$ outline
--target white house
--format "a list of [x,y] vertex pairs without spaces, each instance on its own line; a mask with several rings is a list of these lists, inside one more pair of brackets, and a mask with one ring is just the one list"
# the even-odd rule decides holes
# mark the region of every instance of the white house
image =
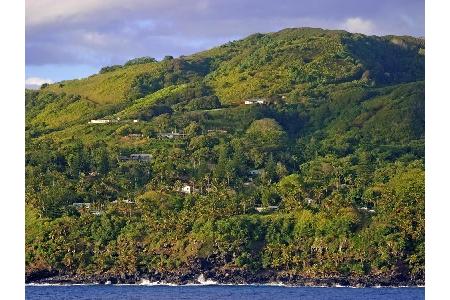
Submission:
[[279,206],[269,206],[265,207],[257,207],[255,208],[257,212],[261,213],[265,212],[269,212],[273,211],[278,210]]
[[211,129],[207,130],[208,133],[213,132],[225,133],[229,132],[227,130],[219,129]]
[[112,122],[110,121],[112,120],[104,119],[94,119],[92,120],[88,123],[93,124],[104,124]]
[[185,184],[181,189],[181,192],[187,194],[191,194],[193,191],[193,187],[192,187],[189,185]]
[[268,103],[266,99],[262,98],[256,98],[252,99],[248,99],[244,101],[244,104],[247,105],[259,104],[263,105],[261,104],[266,104]]
[[370,209],[366,207],[359,207],[358,210],[363,211],[365,211],[369,213],[375,213],[375,210],[374,209]]

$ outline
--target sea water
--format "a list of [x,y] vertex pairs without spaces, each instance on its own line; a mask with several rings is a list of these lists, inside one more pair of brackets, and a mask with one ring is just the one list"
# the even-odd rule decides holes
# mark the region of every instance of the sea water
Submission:
[[180,286],[149,283],[142,285],[27,285],[25,289],[27,299],[64,299],[68,300],[73,299],[81,300],[86,299],[156,299],[160,300],[179,299],[228,299],[251,300],[267,299],[274,300],[300,299],[304,300],[313,299],[341,299],[351,300],[355,299],[374,300],[381,299],[412,300],[425,298],[425,289],[420,287],[380,288],[321,287],[291,287],[279,285],[215,285],[211,284],[203,285],[186,285]]

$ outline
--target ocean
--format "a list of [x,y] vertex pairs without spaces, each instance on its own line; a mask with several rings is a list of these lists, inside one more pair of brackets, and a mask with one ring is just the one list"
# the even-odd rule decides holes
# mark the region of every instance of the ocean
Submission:
[[307,300],[312,299],[327,299],[351,300],[355,299],[374,300],[382,299],[405,300],[425,299],[425,288],[417,287],[383,288],[320,287],[293,287],[270,285],[187,285],[181,286],[159,285],[27,285],[25,289],[27,299],[61,299],[65,300],[104,299],[112,300],[117,299],[153,299],[163,300],[182,299],[186,300],[195,299],[209,299],[213,300],[226,299],[253,300],[268,299],[273,300],[280,299],[284,300],[293,299]]

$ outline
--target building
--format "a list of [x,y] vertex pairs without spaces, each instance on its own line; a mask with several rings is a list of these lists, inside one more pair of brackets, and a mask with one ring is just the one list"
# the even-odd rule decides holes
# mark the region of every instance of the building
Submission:
[[[128,204],[134,204],[134,201],[133,201],[129,199],[124,199],[120,200],[120,202]],[[115,200],[110,203],[116,204],[119,203],[119,200]]]
[[222,133],[226,133],[229,131],[222,129],[211,129],[207,130],[208,133],[215,132]]
[[172,139],[174,136],[172,133],[158,133],[159,138],[160,137]]
[[145,161],[150,161],[152,159],[152,155],[150,154],[139,153],[137,154],[131,154],[129,158],[130,160]]
[[261,169],[253,169],[255,170],[250,170],[249,174],[252,175],[256,176],[257,175],[261,174],[263,170]]
[[314,200],[310,198],[305,198],[306,201],[308,205],[310,205],[314,203]]
[[127,161],[131,159],[127,156],[119,156],[118,159],[120,161]]
[[271,212],[277,210],[278,210],[279,206],[269,206],[265,207],[257,207],[255,208],[258,213]]
[[196,188],[194,182],[190,181],[187,182],[183,183],[182,182],[181,188],[178,189],[178,191],[185,194],[189,194],[196,193],[200,192],[200,190]]
[[375,213],[375,210],[367,208],[368,207],[358,207],[358,210],[363,211],[365,211],[369,213]]
[[143,136],[143,134],[139,134],[133,133],[132,134],[128,134],[127,137],[132,138],[142,138]]
[[132,154],[129,156],[118,156],[118,160],[121,161],[127,161],[132,160],[136,161],[145,162],[151,161],[152,157],[152,155],[150,154],[140,153],[136,153],[138,154]]
[[254,98],[252,99],[248,99],[244,101],[245,106],[246,105],[250,105],[257,104],[263,105],[268,103],[267,99],[263,98]]
[[193,191],[193,187],[189,185],[185,184],[181,189],[181,192],[187,194],[191,194]]
[[92,120],[88,123],[93,124],[104,124],[112,122],[110,121],[112,120],[104,119],[94,119]]
[[72,206],[78,209],[80,209],[84,208],[89,209],[91,207],[91,203],[72,203]]
[[167,138],[170,139],[182,137],[185,137],[186,135],[187,134],[174,132],[173,131],[169,133],[159,133],[158,136],[161,137]]

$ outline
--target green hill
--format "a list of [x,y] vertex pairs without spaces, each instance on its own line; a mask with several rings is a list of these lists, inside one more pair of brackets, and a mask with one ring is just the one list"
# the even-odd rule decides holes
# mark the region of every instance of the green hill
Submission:
[[[144,278],[184,283],[193,281],[201,272],[222,282],[254,282],[318,280],[325,278],[338,283],[407,285],[424,283],[424,40],[405,36],[373,36],[310,28],[299,28],[264,34],[258,34],[192,55],[158,61],[148,57],[131,60],[124,65],[105,67],[97,74],[84,79],[66,81],[44,86],[38,91],[26,90],[26,271],[28,281],[46,280],[48,276],[66,276],[83,281],[107,281],[131,282]],[[255,99],[263,104],[244,104]],[[108,120],[103,123],[89,122],[97,119]]]

